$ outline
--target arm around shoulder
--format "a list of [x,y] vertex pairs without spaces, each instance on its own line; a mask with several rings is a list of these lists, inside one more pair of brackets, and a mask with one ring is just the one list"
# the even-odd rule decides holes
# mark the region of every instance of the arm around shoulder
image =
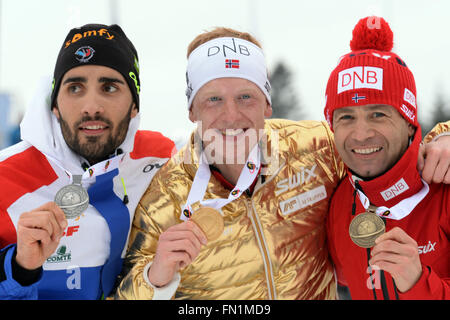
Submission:
[[430,132],[427,133],[423,140],[426,143],[433,141],[439,137],[442,136],[450,135],[450,120],[445,122],[441,122],[435,125]]

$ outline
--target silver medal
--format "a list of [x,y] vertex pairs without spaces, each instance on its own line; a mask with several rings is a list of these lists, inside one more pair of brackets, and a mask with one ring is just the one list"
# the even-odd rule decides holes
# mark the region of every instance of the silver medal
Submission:
[[89,196],[85,189],[82,187],[81,183],[82,175],[73,175],[73,184],[65,186],[58,191],[55,197],[55,202],[64,212],[67,219],[71,219],[76,218],[82,214],[89,206]]

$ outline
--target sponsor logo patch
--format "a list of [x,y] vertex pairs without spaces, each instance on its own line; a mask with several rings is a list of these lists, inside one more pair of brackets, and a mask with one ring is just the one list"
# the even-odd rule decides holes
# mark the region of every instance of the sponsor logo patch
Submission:
[[92,47],[88,46],[82,46],[84,47],[80,47],[75,53],[75,56],[78,61],[84,63],[89,61],[94,55],[95,51]]
[[300,185],[308,183],[313,178],[318,176],[314,172],[318,164],[315,164],[310,168],[301,167],[301,171],[289,176],[288,178],[282,180],[277,183],[277,188],[274,194],[277,196]]
[[356,66],[339,72],[338,77],[338,83],[337,94],[350,90],[365,88],[383,90],[383,68],[364,66]]
[[71,254],[70,250],[68,253],[67,248],[67,246],[66,245],[62,245],[57,249],[56,253],[48,258],[47,259],[47,263],[59,263],[70,262],[71,260]]
[[325,187],[322,185],[309,191],[305,192],[283,201],[279,203],[280,208],[283,215],[287,215],[291,213],[299,210],[316,203],[326,198],[327,194]]
[[416,103],[416,99],[414,94],[409,90],[406,88],[405,87],[404,96],[404,100],[414,107],[416,110],[417,108]]
[[409,187],[403,178],[402,178],[392,186],[385,190],[381,192],[381,194],[384,200],[387,201],[401,194],[409,189]]
[[419,255],[420,254],[425,254],[430,252],[435,251],[435,247],[437,243],[438,242],[431,243],[433,242],[429,241],[428,242],[427,244],[422,246],[418,246]]
[[415,116],[414,112],[409,109],[406,105],[402,104],[401,109],[401,110],[407,118],[408,117],[413,123],[415,120]]

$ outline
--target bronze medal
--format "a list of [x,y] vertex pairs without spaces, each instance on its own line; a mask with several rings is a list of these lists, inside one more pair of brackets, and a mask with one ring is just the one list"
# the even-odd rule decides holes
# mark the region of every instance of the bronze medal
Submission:
[[349,228],[349,233],[352,240],[355,244],[363,248],[370,248],[374,246],[376,238],[385,232],[385,225],[383,220],[379,216],[375,214],[376,207],[370,205],[366,212],[365,212],[356,216],[351,222]]
[[224,221],[222,216],[216,209],[209,207],[202,207],[195,211],[191,218],[192,221],[195,222],[204,233],[208,240],[211,241],[215,240],[221,236],[224,230]]

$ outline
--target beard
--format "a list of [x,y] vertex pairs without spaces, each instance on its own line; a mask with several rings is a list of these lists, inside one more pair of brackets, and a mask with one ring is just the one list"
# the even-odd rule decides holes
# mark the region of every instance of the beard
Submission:
[[[94,117],[88,116],[84,116],[71,127],[63,118],[59,110],[59,121],[63,137],[65,141],[71,150],[84,158],[92,165],[105,160],[109,158],[122,143],[125,139],[128,131],[133,106],[132,102],[125,117],[117,124],[117,128],[115,128],[113,123],[110,120],[98,115]],[[110,130],[105,142],[105,136],[97,136],[85,137],[86,141],[85,143],[80,143],[80,136],[79,127],[81,123],[86,121],[102,121],[106,123]]]

